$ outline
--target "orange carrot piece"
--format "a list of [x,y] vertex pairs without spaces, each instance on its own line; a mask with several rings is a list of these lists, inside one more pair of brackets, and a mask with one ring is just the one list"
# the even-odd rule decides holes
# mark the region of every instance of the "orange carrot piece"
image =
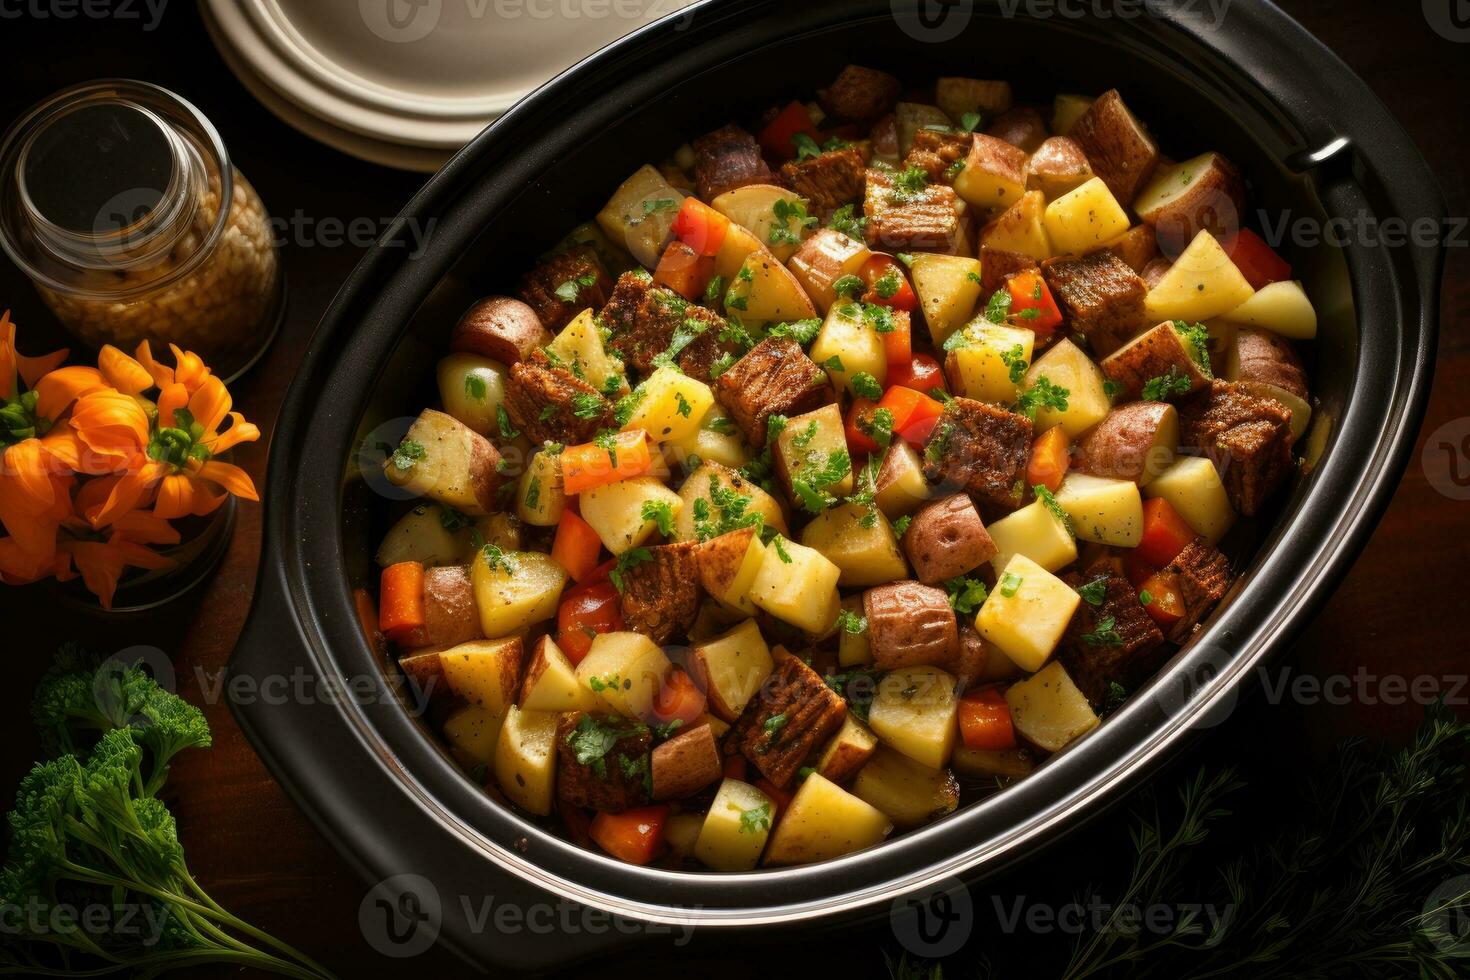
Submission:
[[1145,501],[1143,505],[1143,533],[1135,551],[1142,560],[1157,567],[1168,565],[1196,537],[1195,533],[1165,498],[1155,497]]
[[561,453],[564,491],[569,495],[578,494],[585,490],[621,481],[647,472],[653,466],[648,435],[643,429],[620,431],[605,446],[594,442],[568,447]]
[[552,545],[551,556],[576,582],[581,583],[597,565],[602,545],[600,538],[590,525],[570,508],[563,510]]
[[716,257],[700,255],[696,249],[684,242],[676,239],[670,243],[662,255],[653,276],[653,283],[672,289],[688,300],[695,300],[702,296],[714,275]]
[[1042,485],[1055,494],[1058,490],[1068,470],[1070,440],[1061,426],[1055,426],[1043,433],[1034,440],[1026,472],[1027,487]]
[[998,688],[989,687],[966,693],[958,702],[958,715],[961,737],[966,748],[978,750],[995,751],[1015,748],[1016,741],[1009,704]]
[[657,856],[663,845],[665,826],[670,810],[666,804],[631,809],[620,813],[598,812],[592,821],[588,835],[607,853],[627,863],[638,865],[646,864]]
[[401,642],[425,626],[425,611],[423,599],[424,566],[415,560],[393,564],[382,570],[378,622],[379,629],[394,642]]

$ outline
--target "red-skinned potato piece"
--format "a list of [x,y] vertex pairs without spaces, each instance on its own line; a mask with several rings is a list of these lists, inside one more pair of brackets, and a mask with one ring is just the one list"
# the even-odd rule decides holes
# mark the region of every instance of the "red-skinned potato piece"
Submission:
[[928,586],[965,574],[990,560],[997,551],[973,503],[966,494],[956,494],[923,506],[914,514],[902,540],[902,545],[919,581]]
[[1159,151],[1153,139],[1128,109],[1118,91],[1113,89],[1098,97],[1069,130],[1067,135],[1078,144],[1086,155],[1095,174],[1101,178],[1121,205],[1128,206],[1151,175],[1159,159]]
[[1210,152],[1167,168],[1160,167],[1151,181],[1142,187],[1133,205],[1141,221],[1155,229],[1160,242],[1170,254],[1178,254],[1204,229],[1218,236],[1232,234],[1239,228],[1244,205],[1244,184],[1238,169],[1222,154]]
[[533,350],[551,342],[553,336],[545,328],[533,308],[520,300],[504,296],[491,296],[477,301],[462,315],[451,334],[450,351],[478,354],[510,365],[520,361]]
[[1100,422],[1083,435],[1077,445],[1076,467],[1081,471],[1095,476],[1146,483],[1165,469],[1174,461],[1179,438],[1178,412],[1172,404],[1155,401],[1141,401],[1116,407]]
[[865,592],[863,602],[874,664],[882,671],[924,665],[946,665],[954,660],[959,650],[958,620],[945,591],[913,581],[900,581],[872,588]]
[[1027,190],[1040,190],[1050,202],[1081,185],[1094,176],[1086,155],[1076,142],[1064,136],[1054,136],[1045,140],[1030,157],[1025,165],[1025,186]]
[[654,800],[679,799],[694,795],[721,778],[723,761],[710,725],[703,725],[678,733],[652,750],[651,769]]

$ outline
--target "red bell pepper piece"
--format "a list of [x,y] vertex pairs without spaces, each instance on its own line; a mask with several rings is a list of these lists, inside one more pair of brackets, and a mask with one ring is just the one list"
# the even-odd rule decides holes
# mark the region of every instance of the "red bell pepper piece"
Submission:
[[886,381],[888,385],[910,388],[921,393],[928,394],[937,388],[942,390],[946,389],[946,380],[940,364],[933,356],[923,353],[914,353],[907,364],[890,362]]
[[862,430],[862,425],[870,419],[877,404],[869,399],[855,398],[847,414],[845,432],[850,454],[854,458],[877,451],[881,448],[875,440]]
[[966,693],[958,702],[958,718],[962,741],[967,748],[979,750],[996,751],[1014,748],[1017,744],[1009,705],[1002,693],[996,687],[988,687]]
[[1139,588],[1140,601],[1148,600],[1144,608],[1158,625],[1166,628],[1175,624],[1185,615],[1185,607],[1176,577],[1163,572],[1157,572],[1143,581]]
[[1273,282],[1291,279],[1291,266],[1254,232],[1248,229],[1242,229],[1222,240],[1222,246],[1233,262],[1253,288],[1257,290]]
[[579,586],[567,592],[563,597],[558,610],[556,643],[574,665],[585,657],[595,636],[604,633],[619,632],[625,629],[619,594],[610,582],[604,580]]
[[638,865],[646,864],[655,858],[663,848],[665,828],[671,807],[663,804],[636,808],[617,813],[598,812],[592,821],[588,835],[607,853],[627,863]]
[[786,161],[798,155],[794,140],[795,135],[802,134],[818,142],[819,134],[805,105],[797,101],[792,101],[758,134],[758,141],[766,155],[777,161]]
[[1139,558],[1156,568],[1163,567],[1173,560],[1197,535],[1166,499],[1157,497],[1145,500],[1143,507],[1143,527],[1142,536],[1135,550]]
[[693,196],[685,198],[682,205],[671,226],[674,235],[701,255],[714,257],[719,251],[729,227],[729,218]]
[[893,432],[911,444],[921,448],[933,429],[943,409],[942,404],[934,399],[911,388],[902,385],[888,388],[876,407],[888,409],[893,415]]
[[1049,288],[1038,270],[1030,269],[1013,274],[1006,281],[1006,287],[1011,299],[1009,319],[1013,324],[1033,330],[1039,339],[1047,339],[1062,322],[1062,314]]
[[900,263],[891,256],[878,252],[865,261],[858,274],[867,286],[863,301],[911,313],[918,305],[916,295]]

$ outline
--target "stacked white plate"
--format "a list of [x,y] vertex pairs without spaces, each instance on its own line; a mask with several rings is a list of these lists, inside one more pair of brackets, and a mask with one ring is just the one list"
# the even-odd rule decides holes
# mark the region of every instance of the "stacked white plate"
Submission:
[[310,136],[355,156],[402,169],[433,171],[492,120],[535,87],[597,49],[651,21],[681,8],[692,0],[202,0],[201,9],[220,54],[246,87],[275,114]]

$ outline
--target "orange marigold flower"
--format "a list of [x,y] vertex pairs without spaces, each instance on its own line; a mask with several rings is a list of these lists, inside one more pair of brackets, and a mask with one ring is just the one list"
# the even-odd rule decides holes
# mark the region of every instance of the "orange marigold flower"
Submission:
[[109,388],[82,395],[75,404],[70,417],[70,424],[78,439],[89,451],[84,457],[82,471],[92,473],[113,472],[147,449],[150,438],[150,419],[147,411],[137,398]]
[[151,376],[155,386],[161,389],[175,383],[182,384],[190,394],[199,388],[212,374],[199,355],[181,349],[174,344],[169,345],[175,360],[175,368],[170,368],[154,360],[149,341],[142,341],[135,352],[135,359]]
[[149,569],[167,568],[175,564],[174,560],[152,549],[149,545],[177,545],[180,540],[179,532],[165,521],[144,513],[134,511],[119,516],[112,524],[106,540],[71,539],[61,542],[60,548],[74,563],[88,589],[97,595],[103,609],[111,609],[117,583],[128,566]]
[[63,349],[38,357],[27,357],[19,354],[16,347],[16,328],[7,310],[0,314],[0,403],[20,397],[20,381],[28,388],[34,388],[38,379],[57,368],[68,356],[68,350]]

